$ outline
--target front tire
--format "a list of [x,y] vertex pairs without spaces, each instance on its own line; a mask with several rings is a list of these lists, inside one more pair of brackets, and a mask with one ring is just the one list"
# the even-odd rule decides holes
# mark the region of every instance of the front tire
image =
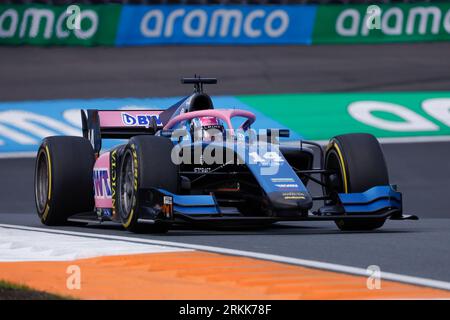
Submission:
[[[325,169],[336,171],[335,175],[330,176],[325,179],[326,184],[327,194],[346,193],[359,193],[364,192],[373,187],[383,185],[389,185],[389,180],[387,167],[381,147],[378,141],[373,135],[362,133],[355,133],[336,136],[329,141],[325,155]],[[347,231],[362,231],[373,230],[382,227],[385,222],[386,218],[372,218],[374,219],[337,220],[336,224],[340,230]]]
[[67,223],[67,218],[74,214],[79,213],[92,211],[94,207],[93,180],[92,175],[95,158],[93,149],[89,141],[81,137],[59,136],[45,138],[38,150],[35,167],[35,178],[34,182],[35,196],[35,202],[38,215],[42,223],[49,226],[56,225],[62,225]]
[[158,223],[152,225],[138,223],[139,211],[140,206],[138,192],[140,188],[160,188],[175,194],[178,190],[178,166],[173,163],[171,159],[171,154],[173,146],[172,142],[167,138],[152,136],[137,136],[131,138],[123,153],[118,176],[118,191],[116,195],[116,209],[121,219],[123,227],[132,232],[141,233],[145,232],[158,233],[163,233],[168,231],[168,224]]

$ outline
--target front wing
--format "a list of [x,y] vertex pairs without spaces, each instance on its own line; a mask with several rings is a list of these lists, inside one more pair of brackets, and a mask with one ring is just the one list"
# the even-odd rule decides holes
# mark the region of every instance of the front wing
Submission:
[[238,211],[231,208],[220,207],[213,195],[177,195],[161,189],[149,189],[140,191],[141,206],[139,222],[152,224],[156,222],[179,223],[207,223],[234,222],[239,223],[289,221],[326,221],[373,218],[388,218],[400,220],[407,219],[417,219],[416,216],[403,215],[402,208],[402,195],[391,186],[378,186],[361,193],[338,194],[340,204],[329,207],[324,207],[315,212],[309,212],[306,216],[299,213],[281,217],[273,216],[258,216],[256,212],[254,216],[244,216]]

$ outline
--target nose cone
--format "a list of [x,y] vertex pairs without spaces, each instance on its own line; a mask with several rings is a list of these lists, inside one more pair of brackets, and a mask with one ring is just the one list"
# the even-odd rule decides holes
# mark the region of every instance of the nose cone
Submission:
[[278,213],[283,213],[283,215],[301,215],[306,213],[312,208],[313,204],[312,198],[308,193],[299,191],[281,191],[268,194],[268,197],[272,205],[273,210]]

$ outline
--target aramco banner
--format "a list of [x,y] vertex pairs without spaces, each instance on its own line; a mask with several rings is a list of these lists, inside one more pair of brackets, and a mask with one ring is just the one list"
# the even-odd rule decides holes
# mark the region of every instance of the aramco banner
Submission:
[[120,23],[116,41],[116,45],[178,44],[310,44],[316,10],[317,6],[265,6],[261,5],[247,6],[165,6],[124,6],[121,15]]
[[376,6],[370,5],[228,5],[118,5],[111,4],[91,5],[0,5],[0,45],[78,45],[89,46],[98,45],[119,46],[171,44],[240,45],[262,44],[269,45],[304,44],[339,44],[438,41],[450,41],[450,2],[436,3],[390,4]]
[[423,3],[370,6],[366,5],[323,5],[318,7],[313,35],[313,44],[360,43],[418,42],[423,41],[450,41],[450,2],[443,3]]
[[122,6],[120,5],[94,5],[90,6],[84,5],[76,6],[79,8],[78,15],[80,24],[70,27],[71,17],[74,13],[67,13],[68,6],[55,6],[34,4],[32,5],[0,5],[0,44],[15,45],[23,44],[34,45],[82,45],[86,46],[99,45],[115,45],[117,27],[119,23],[119,18]]

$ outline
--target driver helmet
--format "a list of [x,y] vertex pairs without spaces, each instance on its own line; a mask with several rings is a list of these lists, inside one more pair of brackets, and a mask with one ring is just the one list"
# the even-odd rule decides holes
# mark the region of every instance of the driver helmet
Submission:
[[224,126],[221,120],[215,117],[209,116],[203,117],[195,118],[191,120],[191,133],[194,137],[198,138],[199,137],[205,141],[212,141],[220,135],[223,137],[225,130]]

